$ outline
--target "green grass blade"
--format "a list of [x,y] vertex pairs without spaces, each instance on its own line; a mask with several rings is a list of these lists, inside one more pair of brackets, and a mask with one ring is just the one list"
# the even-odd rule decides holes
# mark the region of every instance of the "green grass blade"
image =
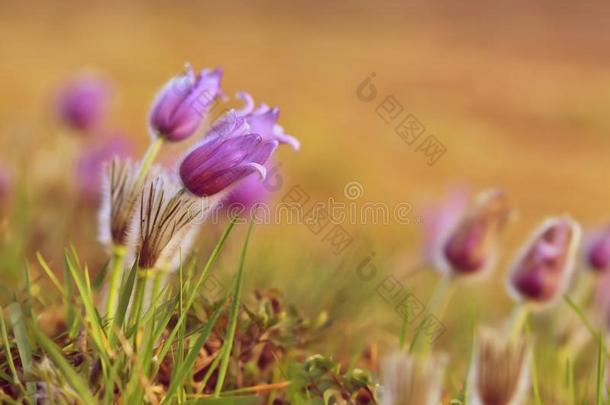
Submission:
[[[30,374],[32,371],[32,353],[25,326],[23,314],[21,307],[18,303],[14,302],[8,305],[9,316],[13,330],[24,374]],[[26,388],[29,396],[33,399],[36,392],[36,387],[34,383],[27,383]]]
[[60,292],[63,298],[67,294],[59,281],[45,260],[39,252],[37,252],[36,255],[38,261],[41,267],[45,272],[54,285]]
[[[594,339],[599,339],[600,334],[596,332],[594,328],[582,309],[572,300],[569,296],[565,295],[564,298],[567,303],[580,319],[583,324],[589,332]],[[603,350],[606,356],[610,355],[604,341],[601,342]]]
[[127,310],[132,293],[133,288],[138,271],[137,262],[134,263],[125,281],[124,285],[122,285],[119,297],[119,302],[115,316],[112,321],[112,326],[109,339],[111,347],[114,347],[116,340],[116,333],[122,329],[126,315]]
[[190,350],[185,359],[177,370],[173,377],[164,399],[161,403],[166,403],[171,400],[178,389],[185,381],[189,373],[192,372],[193,367],[199,355],[201,349],[207,340],[223,309],[224,305],[220,305],[218,309],[213,314],[204,327],[202,331]]
[[33,323],[30,323],[31,329],[37,341],[41,347],[58,369],[63,375],[67,381],[79,396],[83,403],[90,404],[98,403],[97,402],[89,390],[87,383],[66,360],[58,346],[50,339]]
[[106,336],[101,323],[99,315],[95,307],[90,288],[89,279],[87,275],[84,281],[67,251],[65,257],[65,261],[71,276],[75,283],[79,292],[83,304],[85,308],[85,312],[90,323],[91,327],[87,328],[97,348],[101,358],[105,361],[106,365],[109,365],[108,350],[106,343]]
[[604,342],[603,335],[600,331],[598,341],[597,365],[596,376],[596,399],[595,404],[600,405],[603,403],[603,399],[604,381],[603,383],[604,375],[604,369],[605,371],[604,360],[603,344]]
[[227,332],[223,346],[226,346],[223,351],[222,357],[219,370],[218,379],[215,389],[214,397],[219,397],[222,389],[228,368],[232,350],[232,348],[236,330],[240,304],[241,294],[243,283],[245,264],[245,258],[253,225],[252,221],[249,227],[241,254],[240,263],[234,290],[228,324]]
[[[531,379],[532,383],[532,387],[534,398],[534,405],[542,405],[540,394],[536,362],[534,350],[532,349],[530,360]],[[526,332],[529,341],[532,342],[531,335],[531,325],[528,319],[525,324]]]
[[3,347],[4,347],[8,364],[13,378],[13,383],[21,389],[24,389],[19,379],[16,369],[14,361],[12,356],[11,349],[6,326],[3,314],[3,310],[0,306],[0,326],[1,330]]
[[111,261],[109,259],[103,266],[93,281],[93,288],[95,291],[99,291],[103,286],[107,276],[110,266]]
[[235,225],[237,218],[234,218],[229,224],[215,247],[209,257],[197,281],[190,292],[187,298],[185,307],[181,317],[179,317],[177,322],[172,331],[165,342],[163,347],[160,352],[158,359],[158,363],[161,364],[169,351],[174,341],[181,326],[185,321],[189,310],[200,292],[203,285],[212,266],[216,261],[222,250],[227,239]]

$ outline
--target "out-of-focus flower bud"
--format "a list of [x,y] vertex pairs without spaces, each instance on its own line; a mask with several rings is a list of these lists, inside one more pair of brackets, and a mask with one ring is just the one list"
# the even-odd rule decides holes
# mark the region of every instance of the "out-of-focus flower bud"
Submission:
[[592,270],[600,273],[604,273],[610,270],[610,226],[606,226],[605,228],[597,230],[591,236],[586,246],[585,253],[587,262]]
[[495,331],[482,329],[479,334],[476,344],[474,363],[471,368],[470,381],[469,385],[473,391],[473,404],[481,405],[502,404],[513,404],[517,405],[523,403],[524,397],[529,384],[528,362],[529,354],[528,346],[525,340],[521,338],[513,341]]
[[59,94],[56,107],[58,116],[63,123],[69,127],[83,133],[88,133],[92,130],[98,127],[105,117],[111,92],[109,84],[96,76],[90,75],[84,75],[73,79],[64,85]]
[[547,219],[534,233],[530,241],[525,244],[512,267],[509,283],[510,290],[519,299],[529,302],[540,304],[551,304],[566,291],[574,266],[575,257],[581,237],[580,226],[568,216]]
[[492,267],[496,259],[497,241],[500,233],[503,229],[510,213],[506,199],[502,192],[494,190],[485,192],[478,197],[475,205],[443,238],[436,254],[436,263],[442,271],[458,275],[479,274]]

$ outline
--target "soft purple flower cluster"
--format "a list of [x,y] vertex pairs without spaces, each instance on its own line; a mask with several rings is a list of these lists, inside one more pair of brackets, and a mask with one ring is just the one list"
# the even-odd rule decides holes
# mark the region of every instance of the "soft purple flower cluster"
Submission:
[[[279,109],[265,104],[256,107],[253,99],[248,93],[240,92],[236,95],[245,105],[240,109],[230,111],[215,121],[197,144],[186,154],[179,167],[179,175],[185,189],[196,196],[207,197],[221,193],[223,198],[230,195],[232,200],[250,206],[264,197],[261,180],[266,174],[265,166],[278,144],[288,144],[296,151],[301,146],[296,138],[285,133],[279,123]],[[154,141],[180,142],[196,134],[209,113],[223,97],[221,86],[223,74],[221,69],[203,69],[198,73],[187,63],[184,72],[170,79],[159,92],[150,110],[149,125]],[[70,81],[61,92],[57,106],[60,118],[66,125],[83,133],[89,133],[103,122],[111,87],[95,76],[83,76]],[[100,188],[99,174],[103,165],[115,156],[122,157],[129,156],[133,149],[126,138],[114,137],[98,140],[84,148],[78,161],[77,184],[85,197],[98,195]],[[244,180],[243,189],[237,184]]]

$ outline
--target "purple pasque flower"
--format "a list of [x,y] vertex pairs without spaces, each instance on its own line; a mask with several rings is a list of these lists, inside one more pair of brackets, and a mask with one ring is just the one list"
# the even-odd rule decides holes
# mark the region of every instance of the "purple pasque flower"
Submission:
[[[253,207],[268,200],[270,192],[269,187],[266,183],[266,180],[261,180],[260,176],[256,174],[251,174],[241,181],[237,186],[233,188],[222,203],[222,206],[230,212],[234,212],[235,209],[241,213],[246,214],[251,213]],[[265,165],[266,172],[269,173],[273,161],[271,158]]]
[[549,304],[564,293],[567,288],[573,269],[576,251],[580,242],[580,226],[568,216],[547,219],[534,233],[530,241],[524,245],[513,266],[509,280],[510,291],[521,300],[541,304]]
[[505,225],[510,214],[510,210],[505,195],[496,189],[479,194],[475,204],[442,238],[435,255],[437,265],[442,271],[457,275],[480,274],[493,266],[496,254],[496,247],[499,236]]
[[300,142],[294,137],[285,133],[283,127],[278,124],[280,110],[276,107],[270,107],[266,104],[262,104],[257,108],[255,108],[254,100],[248,92],[240,92],[236,95],[246,103],[242,109],[238,110],[238,114],[244,117],[252,132],[259,134],[266,139],[273,139],[277,141],[281,144],[288,144],[297,152],[300,148]]
[[604,273],[610,271],[610,225],[608,225],[595,231],[589,236],[586,246],[585,251],[586,260],[592,270],[599,273]]
[[206,136],[223,136],[229,134],[236,135],[238,127],[244,133],[253,133],[258,134],[266,140],[275,140],[280,144],[288,144],[295,150],[299,150],[300,146],[300,142],[294,137],[285,133],[283,129],[278,123],[280,111],[276,106],[272,108],[264,104],[255,109],[253,98],[247,92],[239,92],[236,96],[245,102],[245,106],[239,110],[232,110],[222,118],[217,121]]
[[468,205],[469,193],[467,189],[463,186],[456,186],[451,188],[443,199],[434,203],[429,203],[422,207],[423,246],[422,248],[423,258],[427,265],[434,262],[434,256],[437,248],[442,241],[444,233],[453,228],[464,214]]
[[111,92],[110,85],[105,81],[98,77],[91,75],[84,75],[75,78],[66,83],[59,93],[56,106],[58,116],[64,124],[73,129],[86,133],[98,127],[105,117]]
[[114,157],[126,158],[132,156],[134,151],[134,146],[128,138],[119,134],[116,134],[98,141],[82,149],[77,161],[76,182],[77,187],[80,193],[84,198],[89,200],[97,198],[102,193],[102,182],[104,166],[112,161]]
[[198,196],[205,197],[211,196],[223,191],[226,191],[237,182],[254,173],[258,173],[261,178],[266,177],[266,170],[264,166],[279,143],[274,140],[265,140],[262,136],[255,134],[241,134],[224,137],[216,136],[207,139],[188,153],[180,164],[179,173],[185,188],[193,194]]
[[221,95],[220,87],[222,76],[222,70],[218,69],[212,70],[203,69],[197,76],[191,66],[187,65],[184,73],[170,80],[160,91],[153,105],[150,116],[150,125],[155,135],[172,142],[180,141],[194,134],[217,98]]

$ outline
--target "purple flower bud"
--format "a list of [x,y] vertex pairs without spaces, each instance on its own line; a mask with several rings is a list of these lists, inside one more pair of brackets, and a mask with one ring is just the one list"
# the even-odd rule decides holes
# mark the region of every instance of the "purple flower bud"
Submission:
[[241,135],[225,137],[213,137],[208,139],[194,149],[185,157],[180,166],[179,173],[185,187],[193,194],[199,196],[211,196],[227,189],[235,183],[253,173],[258,173],[262,179],[266,174],[265,164],[279,143],[273,140],[264,140],[261,136],[254,134]]
[[490,191],[480,195],[476,204],[449,232],[442,241],[437,252],[437,263],[441,270],[459,274],[469,274],[480,273],[492,266],[495,259],[495,253],[498,236],[503,229],[510,212],[504,193],[497,191]]
[[550,303],[565,292],[573,269],[575,253],[580,241],[580,226],[569,217],[565,216],[546,220],[534,234],[533,238],[524,247],[513,266],[509,282],[512,293],[522,299],[537,303]]
[[57,113],[62,122],[71,128],[86,133],[99,126],[105,116],[106,111],[111,91],[108,83],[94,76],[82,76],[74,79],[67,83],[60,92],[57,101]]
[[126,158],[132,155],[134,150],[134,145],[126,137],[119,135],[115,135],[102,140],[81,150],[77,163],[76,181],[78,189],[82,196],[90,200],[97,198],[102,193],[102,182],[104,166],[110,163],[114,157]]
[[586,250],[586,258],[588,263],[593,270],[600,273],[610,271],[610,226],[606,226],[606,227],[595,232],[591,237]]
[[150,118],[150,125],[155,134],[169,141],[174,142],[180,141],[194,134],[205,116],[221,93],[220,86],[222,71],[218,69],[212,71],[204,70],[196,76],[191,66],[187,65],[185,73],[170,80],[159,93],[153,106]]

